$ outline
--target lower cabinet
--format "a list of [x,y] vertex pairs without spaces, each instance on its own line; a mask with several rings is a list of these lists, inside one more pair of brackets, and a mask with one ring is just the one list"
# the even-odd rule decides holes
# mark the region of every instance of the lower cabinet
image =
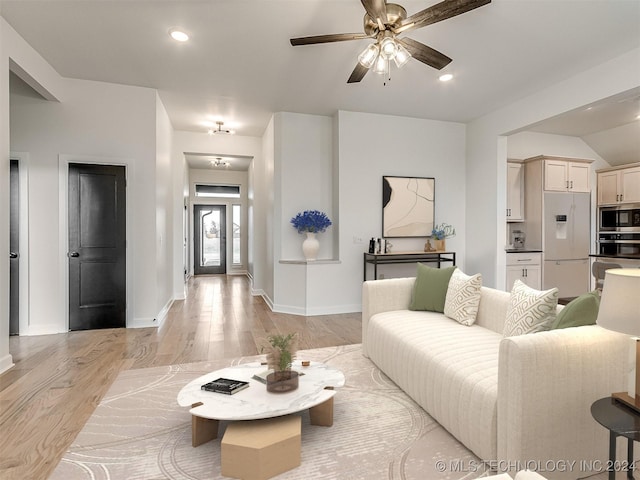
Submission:
[[519,252],[515,253],[507,253],[506,280],[506,290],[510,292],[516,279],[520,280],[527,285],[535,289],[541,289],[542,283],[541,266],[542,254],[538,252]]

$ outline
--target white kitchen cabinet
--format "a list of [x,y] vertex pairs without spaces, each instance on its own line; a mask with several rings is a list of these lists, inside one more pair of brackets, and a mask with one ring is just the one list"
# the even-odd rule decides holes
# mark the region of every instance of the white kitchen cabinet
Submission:
[[510,292],[516,279],[518,279],[530,287],[536,289],[541,289],[542,281],[542,269],[541,264],[542,254],[538,252],[518,252],[514,253],[507,253],[506,278],[506,290]]
[[507,209],[506,216],[507,222],[523,221],[524,217],[523,215],[524,211],[523,205],[524,201],[524,169],[522,163],[508,162],[507,165]]
[[635,166],[613,169],[599,170],[597,175],[598,181],[598,205],[609,205],[623,203],[631,203],[640,202],[640,166]]
[[590,161],[565,160],[560,158],[554,158],[552,159],[545,159],[544,164],[544,191],[550,191],[571,192],[573,193],[590,192]]

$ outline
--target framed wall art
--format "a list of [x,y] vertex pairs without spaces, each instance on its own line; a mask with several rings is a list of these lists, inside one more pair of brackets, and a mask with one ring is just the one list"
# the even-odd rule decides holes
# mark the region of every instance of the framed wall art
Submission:
[[407,177],[383,176],[383,237],[426,237],[430,235],[434,226],[435,187],[435,178],[427,177]]

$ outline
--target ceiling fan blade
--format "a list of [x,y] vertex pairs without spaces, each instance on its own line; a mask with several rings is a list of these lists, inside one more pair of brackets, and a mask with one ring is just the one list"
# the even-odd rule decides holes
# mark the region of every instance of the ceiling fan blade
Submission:
[[396,39],[409,51],[413,58],[434,68],[440,70],[451,62],[452,59],[438,51],[419,42],[410,38]]
[[359,63],[357,63],[356,66],[353,71],[347,82],[348,83],[356,83],[361,81],[367,73],[370,70]]
[[387,21],[387,13],[386,4],[385,0],[361,0],[362,3],[367,13],[376,23],[384,25]]
[[308,45],[326,43],[364,39],[370,38],[369,36],[363,33],[355,33],[351,34],[333,34],[293,38],[289,40],[292,46]]
[[403,20],[401,25],[395,31],[395,33],[401,33],[412,29],[419,28],[465,13],[485,5],[492,2],[489,0],[445,0],[439,3],[412,15]]

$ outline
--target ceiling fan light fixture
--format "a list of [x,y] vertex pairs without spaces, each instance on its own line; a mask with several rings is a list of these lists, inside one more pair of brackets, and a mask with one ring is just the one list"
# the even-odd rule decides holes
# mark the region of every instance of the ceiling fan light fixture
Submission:
[[410,60],[411,56],[410,52],[404,47],[400,44],[398,44],[398,50],[393,60],[398,68],[401,68]]
[[394,59],[398,51],[398,45],[394,39],[390,37],[385,37],[380,44],[380,55],[386,59],[386,60],[390,60]]
[[385,75],[389,73],[389,61],[381,55],[379,55],[376,61],[373,71],[378,74],[383,75]]
[[358,59],[359,63],[364,67],[368,69],[374,65],[379,54],[379,49],[377,44],[371,44],[359,55]]

